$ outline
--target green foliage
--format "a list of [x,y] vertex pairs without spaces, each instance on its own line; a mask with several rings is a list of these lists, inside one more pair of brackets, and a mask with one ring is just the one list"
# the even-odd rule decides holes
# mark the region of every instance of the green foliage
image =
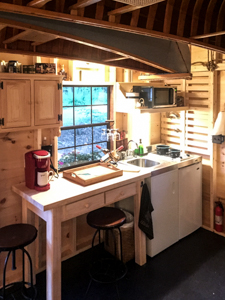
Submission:
[[76,165],[76,166],[85,162],[92,161],[96,161],[100,159],[101,157],[100,151],[98,152],[96,152],[84,154],[77,154],[76,157],[76,161],[74,153],[69,153],[62,155],[58,163],[58,167],[59,169],[62,168]]

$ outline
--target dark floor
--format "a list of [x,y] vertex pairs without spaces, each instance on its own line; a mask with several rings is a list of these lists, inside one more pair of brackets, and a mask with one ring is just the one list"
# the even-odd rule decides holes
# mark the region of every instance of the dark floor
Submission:
[[[198,300],[213,299],[220,300],[225,299],[225,238],[203,229],[200,229],[159,254],[153,258],[148,257],[147,264],[141,267],[135,264],[133,260],[126,264],[128,269],[127,276],[117,283],[121,300],[184,300]],[[89,276],[88,272],[90,260],[90,249],[62,263],[62,300],[83,300],[89,281]],[[117,300],[117,295],[115,286],[98,284],[94,282],[90,289],[86,300]],[[45,300],[45,271],[37,275],[38,300]]]

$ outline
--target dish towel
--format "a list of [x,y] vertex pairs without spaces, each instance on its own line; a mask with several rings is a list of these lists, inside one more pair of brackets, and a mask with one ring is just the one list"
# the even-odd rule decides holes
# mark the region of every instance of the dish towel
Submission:
[[150,196],[148,188],[146,182],[143,186],[141,198],[140,212],[139,217],[139,221],[138,225],[140,229],[144,232],[149,239],[153,239],[154,237],[153,230],[153,226],[151,213],[152,213],[154,209],[152,205]]

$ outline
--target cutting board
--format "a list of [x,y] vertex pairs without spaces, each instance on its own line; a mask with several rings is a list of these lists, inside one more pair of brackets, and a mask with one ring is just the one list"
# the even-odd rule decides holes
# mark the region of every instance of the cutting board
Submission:
[[64,171],[63,172],[63,177],[81,185],[85,186],[89,185],[103,181],[123,175],[123,170],[121,170],[108,163],[95,163],[97,164],[92,164],[87,166],[79,167]]

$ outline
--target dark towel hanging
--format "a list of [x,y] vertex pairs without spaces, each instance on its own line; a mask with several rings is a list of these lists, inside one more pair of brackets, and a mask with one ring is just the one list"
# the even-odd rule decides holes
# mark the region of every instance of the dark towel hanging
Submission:
[[141,198],[140,212],[139,217],[139,221],[138,225],[140,229],[144,232],[149,239],[153,239],[154,238],[153,229],[152,218],[151,214],[153,210],[154,210],[152,205],[150,196],[148,188],[146,182],[143,186]]

